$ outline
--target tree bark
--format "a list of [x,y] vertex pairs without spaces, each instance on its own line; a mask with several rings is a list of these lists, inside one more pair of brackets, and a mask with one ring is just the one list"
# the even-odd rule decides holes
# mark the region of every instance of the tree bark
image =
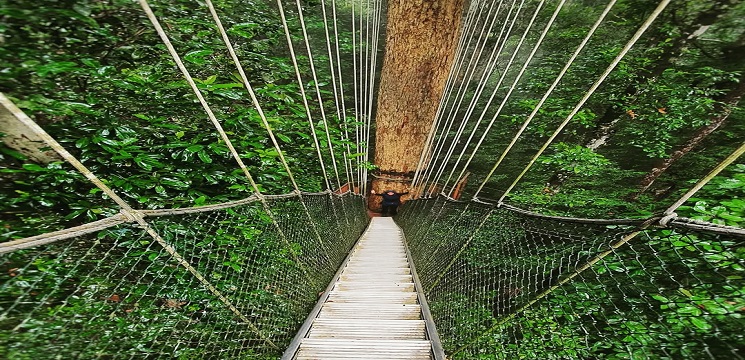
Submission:
[[[415,171],[447,80],[448,74],[455,57],[455,52],[463,11],[463,0],[390,0],[388,4],[386,38],[386,47],[381,75],[377,105],[374,164],[378,167],[377,174],[372,183],[372,189],[379,191],[390,189],[400,192],[407,188]],[[379,209],[380,198],[373,195],[369,200],[370,209]]]
[[635,200],[642,194],[651,187],[654,182],[678,160],[690,152],[708,136],[723,125],[731,113],[733,108],[738,104],[745,92],[745,77],[741,77],[740,81],[735,88],[729,91],[722,101],[721,110],[717,112],[717,116],[713,118],[710,124],[701,128],[684,144],[668,158],[664,160],[656,167],[651,170],[641,181],[639,191],[631,198]]

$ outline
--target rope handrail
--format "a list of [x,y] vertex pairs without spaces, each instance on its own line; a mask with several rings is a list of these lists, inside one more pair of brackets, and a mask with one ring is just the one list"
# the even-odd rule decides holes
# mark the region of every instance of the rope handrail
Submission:
[[670,215],[674,214],[676,210],[694,195],[698,191],[705,186],[708,182],[719,174],[723,170],[745,153],[745,142],[743,142],[735,151],[722,161],[710,172],[706,175],[698,182],[686,193],[677,201],[668,208],[664,213],[666,215]]
[[326,189],[330,189],[331,187],[321,149],[320,143],[316,134],[314,123],[304,86],[293,44],[282,2],[278,0],[277,3],[278,9],[289,51],[300,93],[309,123],[310,131],[317,156],[318,157],[325,183]]
[[475,198],[478,196],[504,159],[545,103],[573,63],[585,47],[593,35],[615,4],[617,0],[611,0],[606,6],[604,10],[590,29],[583,40],[570,57],[551,85],[547,90],[531,112],[511,141],[500,156],[473,196]]
[[[425,187],[433,175],[432,185],[437,184],[441,175],[444,171],[457,143],[463,132],[477,101],[486,87],[487,80],[492,74],[496,68],[498,62],[497,60],[502,53],[513,30],[525,2],[521,1],[516,10],[515,5],[518,0],[513,0],[505,19],[502,23],[496,43],[491,52],[487,60],[487,64],[482,73],[475,91],[465,115],[463,117],[457,132],[454,136],[445,156],[441,159],[439,167],[436,166],[440,152],[444,150],[447,141],[445,134],[449,133],[455,120],[456,106],[459,107],[463,100],[467,91],[463,86],[466,81],[461,82],[461,87],[456,97],[458,99],[458,106],[454,102],[449,112],[449,119],[446,126],[442,130],[439,137],[438,143],[423,180]],[[496,13],[493,20],[497,19]],[[498,11],[501,11],[501,7],[498,7]]]
[[743,237],[745,237],[745,229],[740,227],[717,224],[706,221],[699,220],[683,217],[677,217],[669,222],[668,226],[674,228],[676,227],[694,230],[701,230],[713,233],[713,234],[728,235]]
[[84,235],[93,233],[122,224],[126,223],[130,221],[126,215],[120,213],[106,218],[74,227],[68,228],[39,235],[9,241],[0,243],[0,254],[3,254],[48,244]]
[[516,177],[512,183],[500,198],[500,203],[506,197],[528,171],[541,155],[574,117],[615,68],[641,37],[670,2],[670,0],[663,0],[648,17],[600,76],[588,90],[579,102],[578,102],[570,113],[528,163],[521,173]]
[[[558,4],[551,17],[548,21],[530,53],[527,57],[509,89],[502,100],[491,120],[484,130],[481,136],[459,174],[456,178],[456,182],[450,191],[452,193],[457,185],[457,179],[460,179],[464,174],[492,128],[498,117],[501,113],[515,89],[544,40],[566,2],[565,0],[561,0]],[[529,31],[538,12],[537,10],[520,40],[512,57],[515,57]],[[444,184],[448,184],[464,153],[467,147],[464,147],[456,162]],[[538,5],[538,9],[542,7],[543,3]]]

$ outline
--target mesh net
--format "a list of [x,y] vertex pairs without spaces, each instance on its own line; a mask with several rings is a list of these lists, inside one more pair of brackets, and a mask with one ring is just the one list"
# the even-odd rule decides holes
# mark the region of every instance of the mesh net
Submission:
[[209,212],[181,213],[145,218],[172,252],[143,229],[130,224],[122,224],[94,233],[30,249],[20,250],[0,256],[0,357],[16,359],[48,358],[52,354],[65,358],[202,358],[206,353],[215,358],[257,357],[276,358],[286,347],[367,223],[362,197],[304,194],[301,201],[297,196],[268,198],[266,208],[259,201]]
[[745,233],[742,229],[721,229],[712,224],[696,225],[684,219],[675,221],[666,228],[648,228],[626,242],[635,229],[644,228],[640,222],[587,220],[547,217],[504,206],[500,207],[474,202],[456,202],[437,198],[408,202],[397,219],[404,231],[439,333],[446,351],[455,359],[525,358],[530,359],[742,359],[745,346],[742,330],[745,326],[745,290],[743,257]]

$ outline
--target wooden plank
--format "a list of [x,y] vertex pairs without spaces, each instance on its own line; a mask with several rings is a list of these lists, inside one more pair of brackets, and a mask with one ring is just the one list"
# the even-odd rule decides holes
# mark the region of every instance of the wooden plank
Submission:
[[346,291],[355,290],[378,289],[382,291],[389,289],[395,289],[398,291],[415,291],[414,283],[405,283],[383,284],[366,283],[362,283],[343,281],[339,281],[334,285],[334,290],[348,290]]
[[[316,319],[309,333],[309,338],[323,338],[364,339],[399,340],[425,340],[425,324],[423,320],[358,320],[352,323],[346,319]],[[386,330],[381,333],[381,329]]]
[[308,338],[303,340],[297,355],[296,359],[388,359],[392,360],[397,359],[415,360],[420,359],[431,359],[431,345],[429,341],[423,340],[360,340],[338,339],[316,339]]
[[338,303],[342,302],[349,303],[377,303],[406,304],[417,304],[418,302],[417,294],[413,292],[400,292],[360,291],[354,291],[336,292],[332,291],[327,301]]
[[421,309],[419,305],[393,304],[382,304],[350,303],[327,303],[322,308],[318,318],[325,318],[330,317],[335,318],[358,319],[384,319],[417,320],[421,319]]

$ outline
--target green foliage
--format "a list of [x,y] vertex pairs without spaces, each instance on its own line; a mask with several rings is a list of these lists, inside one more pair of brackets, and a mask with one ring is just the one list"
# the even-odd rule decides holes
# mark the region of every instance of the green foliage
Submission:
[[[253,190],[175,66],[139,6],[128,0],[115,0],[107,3],[85,0],[64,1],[45,1],[34,3],[10,0],[2,10],[3,20],[0,32],[5,42],[0,49],[0,89],[118,193],[138,207],[156,208],[215,203],[247,197]],[[247,92],[240,81],[205,5],[179,0],[153,9],[167,26],[167,32],[212,109],[263,192],[286,193],[293,188]],[[246,4],[237,0],[222,0],[214,2],[241,58],[270,125],[301,188],[306,191],[322,191],[323,180],[309,131],[325,139],[321,123],[309,124],[290,59],[284,54],[284,32],[277,25],[280,17],[269,1]],[[16,152],[0,145],[4,159],[1,170],[3,186],[1,211],[5,212],[2,240],[37,234],[25,224],[26,215],[38,209],[54,228],[75,225],[110,214],[111,202],[95,190],[89,192],[81,177],[73,171],[50,167],[43,171]],[[338,152],[348,143],[342,141],[339,120],[329,116],[332,144],[321,143],[327,162],[329,144]],[[330,73],[319,66],[319,81],[330,89]],[[323,23],[318,17],[310,14],[308,23]],[[346,118],[347,126],[353,126],[353,119]],[[242,13],[229,11],[238,6]]]
[[[647,358],[672,359],[729,358],[743,346],[740,332],[745,293],[742,283],[745,255],[740,237],[681,227],[646,230],[620,247],[610,247],[635,227],[553,219],[511,210],[468,203],[453,203],[440,200],[422,200],[405,205],[397,220],[405,231],[424,289],[434,280],[439,281],[426,295],[446,351],[453,359],[624,359]],[[547,279],[569,281],[555,288],[548,286]],[[442,278],[443,264],[452,264]],[[435,221],[439,226],[426,226]]]
[[709,67],[689,69],[667,69],[657,78],[640,86],[636,93],[623,102],[634,105],[625,110],[631,119],[626,130],[631,136],[629,143],[640,148],[648,156],[654,158],[664,158],[670,155],[670,151],[679,136],[706,125],[716,111],[717,98],[726,92],[717,85],[736,81],[739,74]]
[[[3,287],[0,302],[7,311],[0,321],[0,353],[4,358],[31,359],[55,355],[80,358],[129,356],[144,357],[162,355],[184,359],[202,359],[207,348],[228,357],[277,358],[291,339],[341,262],[366,225],[361,198],[353,196],[331,198],[325,194],[305,197],[307,208],[295,199],[272,201],[272,210],[276,213],[281,233],[259,202],[211,212],[150,218],[149,223],[165,242],[201,274],[256,327],[249,326],[162,246],[137,226],[123,225],[63,243],[3,255],[0,270]],[[307,236],[308,228],[323,232],[323,250],[319,249],[317,238]],[[270,347],[262,338],[271,339],[279,348]]]
[[539,159],[539,163],[550,165],[561,171],[568,172],[578,175],[585,176],[589,176],[596,175],[602,172],[610,165],[610,161],[601,155],[585,147],[560,142],[553,146],[554,153],[543,157]]
[[695,204],[692,206],[681,206],[677,211],[680,215],[698,220],[710,222],[718,224],[739,227],[745,225],[745,164],[736,164],[730,168],[729,175],[725,175],[716,177],[700,190],[697,195],[688,201]]

